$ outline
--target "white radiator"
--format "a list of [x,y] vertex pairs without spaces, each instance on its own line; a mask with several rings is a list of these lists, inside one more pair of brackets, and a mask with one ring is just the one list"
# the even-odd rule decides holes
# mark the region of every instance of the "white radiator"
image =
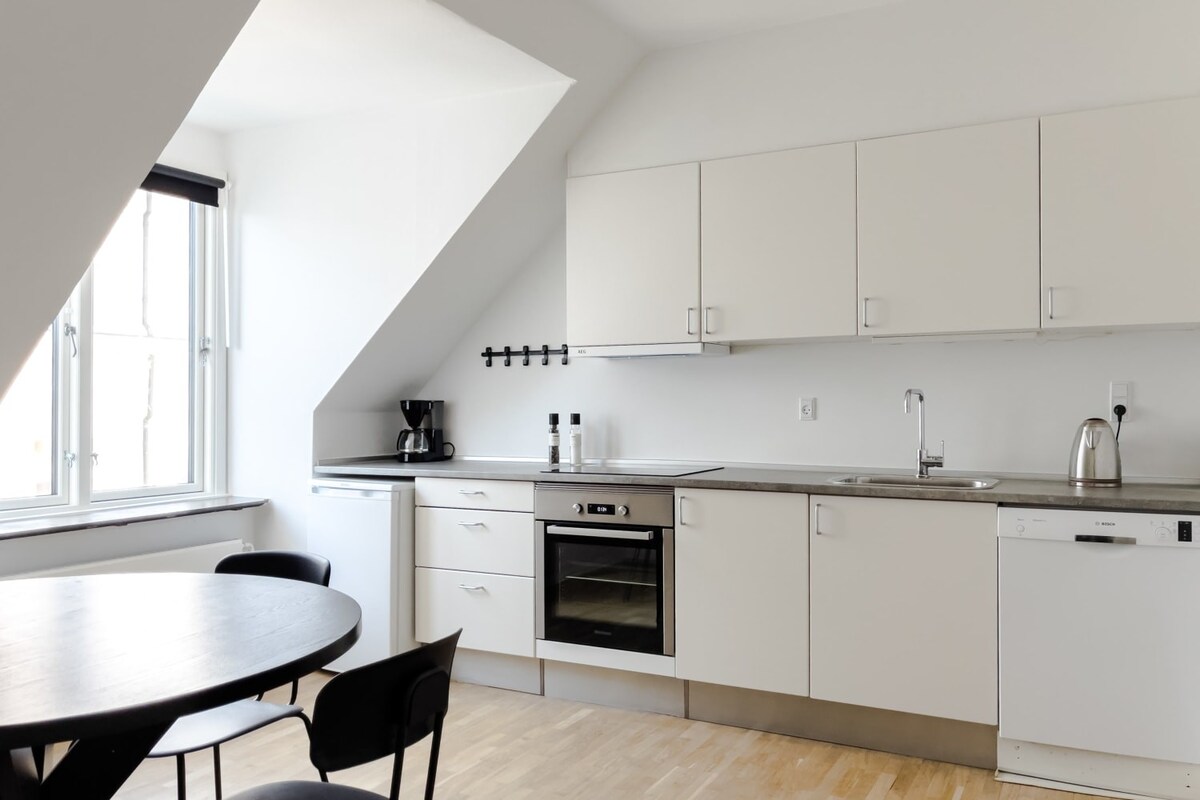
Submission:
[[137,555],[121,558],[70,565],[9,576],[7,578],[21,578],[100,574],[130,572],[211,572],[223,557],[248,549],[242,540],[234,539],[215,543]]

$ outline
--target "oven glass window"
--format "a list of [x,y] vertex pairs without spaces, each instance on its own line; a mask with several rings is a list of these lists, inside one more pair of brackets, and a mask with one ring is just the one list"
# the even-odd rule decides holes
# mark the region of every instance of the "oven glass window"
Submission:
[[662,622],[660,548],[657,539],[647,542],[547,536],[546,637],[553,640],[654,653],[662,653]]

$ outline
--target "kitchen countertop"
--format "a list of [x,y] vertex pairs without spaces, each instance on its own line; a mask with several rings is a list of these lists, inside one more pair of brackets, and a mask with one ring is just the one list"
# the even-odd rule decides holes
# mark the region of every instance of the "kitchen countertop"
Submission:
[[[314,477],[404,478],[425,477],[637,485],[808,493],[812,494],[998,503],[1007,505],[1200,514],[1200,483],[1159,483],[1129,479],[1119,488],[1084,488],[1068,486],[1066,478],[1008,477],[998,473],[991,476],[1001,480],[993,489],[979,490],[893,487],[831,484],[830,479],[851,474],[912,474],[895,470],[815,469],[799,467],[774,467],[724,466],[720,470],[679,477],[545,473],[541,462],[460,459],[422,464],[401,464],[388,455],[355,459],[343,459],[324,463],[314,468]],[[698,469],[705,465],[688,463]],[[944,473],[973,477],[964,473]]]

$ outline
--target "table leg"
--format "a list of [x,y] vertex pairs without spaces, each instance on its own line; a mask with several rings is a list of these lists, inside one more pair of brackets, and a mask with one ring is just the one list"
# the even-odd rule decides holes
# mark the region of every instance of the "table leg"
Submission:
[[[46,776],[38,788],[35,783],[32,793],[13,794],[18,800],[108,800],[113,797],[170,726],[169,722],[116,735],[101,736],[75,742]],[[8,795],[0,783],[0,798],[8,800]]]
[[0,798],[18,800],[31,800],[39,795],[39,781],[36,764],[31,749],[25,748],[11,751],[0,751]]

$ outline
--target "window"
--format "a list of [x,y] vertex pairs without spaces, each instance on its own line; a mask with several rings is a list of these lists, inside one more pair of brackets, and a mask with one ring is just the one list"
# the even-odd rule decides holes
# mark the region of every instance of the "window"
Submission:
[[219,182],[157,166],[122,212],[60,317],[51,326],[0,403],[0,452],[7,454],[0,468],[0,512],[52,507],[76,508],[95,503],[140,502],[151,498],[216,491],[216,400],[224,361],[219,357],[218,271],[215,267],[219,218],[214,207]]

